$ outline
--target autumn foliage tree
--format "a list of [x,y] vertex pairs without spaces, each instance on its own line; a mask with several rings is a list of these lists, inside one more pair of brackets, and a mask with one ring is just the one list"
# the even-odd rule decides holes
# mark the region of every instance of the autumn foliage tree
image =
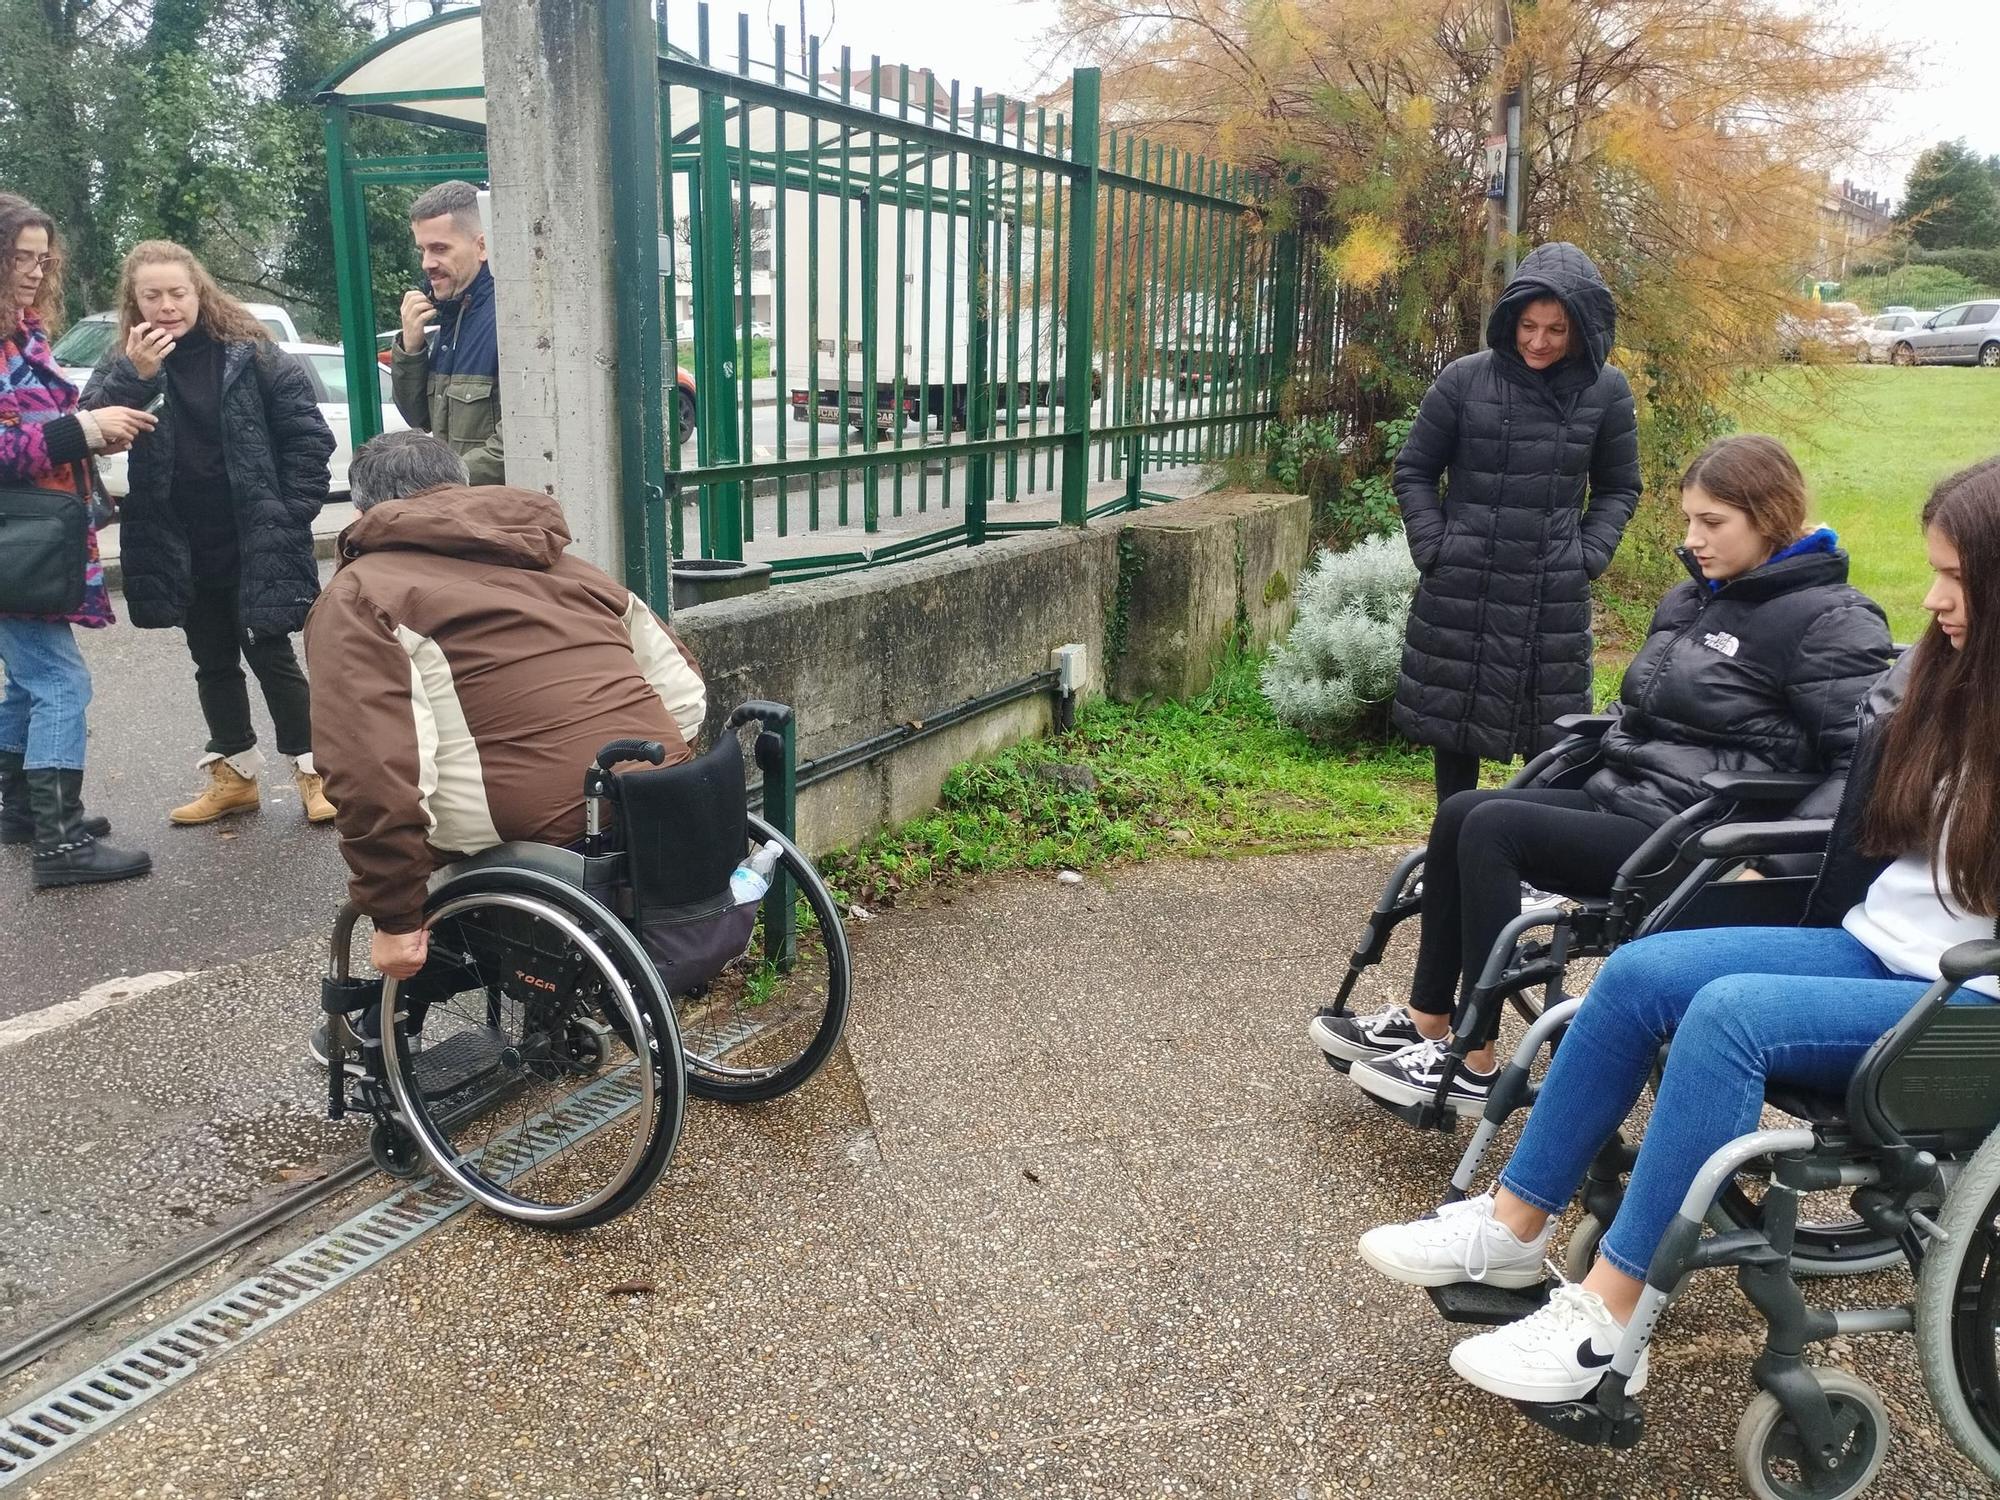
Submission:
[[[1065,0],[1064,39],[1103,66],[1108,115],[1172,143],[1258,166],[1279,187],[1271,227],[1304,227],[1340,288],[1344,343],[1323,383],[1296,393],[1365,439],[1415,399],[1443,361],[1479,347],[1487,254],[1482,152],[1495,93],[1518,80],[1525,90],[1520,250],[1550,239],[1578,242],[1599,262],[1621,306],[1617,360],[1638,393],[1653,506],[1671,505],[1667,475],[1719,426],[1740,372],[1769,352],[1773,329],[1815,257],[1816,217],[1829,171],[1855,155],[1871,118],[1867,96],[1897,73],[1898,59],[1882,46],[1780,0],[1511,0],[1512,45],[1498,46],[1496,0]],[[1380,462],[1365,441],[1351,448],[1353,466]]]

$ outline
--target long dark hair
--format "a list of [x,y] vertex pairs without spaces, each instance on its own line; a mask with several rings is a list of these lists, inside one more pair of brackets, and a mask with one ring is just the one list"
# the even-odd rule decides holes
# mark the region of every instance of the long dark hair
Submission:
[[[1902,707],[1891,717],[1862,831],[1862,850],[1880,857],[1900,857],[1919,849],[1933,853],[1933,876],[1964,911],[1988,917],[2000,916],[2000,690],[2000,518],[2000,458],[1992,458],[1949,477],[1936,487],[1921,516],[1925,530],[1934,529],[1957,550],[1968,618],[1963,644],[1955,649],[1934,620],[1915,647]],[[1949,846],[1936,857],[1946,818],[1950,823]]]
[[[54,219],[34,204],[16,194],[0,191],[0,254],[9,258],[8,269],[11,274],[11,256],[24,230],[40,226],[49,235],[51,260],[32,308],[51,338],[60,333],[64,319],[65,303],[62,278],[62,244]],[[12,314],[7,312],[5,330],[12,330]]]

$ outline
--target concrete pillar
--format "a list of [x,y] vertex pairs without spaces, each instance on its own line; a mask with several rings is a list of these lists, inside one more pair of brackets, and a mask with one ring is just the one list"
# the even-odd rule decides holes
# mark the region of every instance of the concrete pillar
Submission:
[[563,506],[580,554],[618,578],[623,573],[625,547],[619,500],[620,436],[615,388],[617,339],[612,192],[604,36],[606,7],[598,0],[506,0],[485,6],[482,24],[493,230],[489,243],[496,279],[502,403],[508,483],[554,495]]

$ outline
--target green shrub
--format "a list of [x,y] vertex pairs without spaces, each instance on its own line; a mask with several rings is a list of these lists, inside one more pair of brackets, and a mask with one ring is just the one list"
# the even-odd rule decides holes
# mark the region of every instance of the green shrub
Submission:
[[1406,617],[1418,576],[1400,532],[1366,539],[1346,553],[1320,550],[1298,582],[1299,617],[1285,643],[1271,655],[1260,674],[1263,691],[1279,720],[1318,738],[1382,729],[1396,684]]
[[1335,550],[1344,550],[1368,538],[1388,534],[1401,524],[1391,479],[1392,465],[1414,422],[1414,407],[1400,417],[1379,423],[1365,442],[1343,439],[1335,417],[1302,417],[1275,427],[1268,440],[1272,475],[1289,490],[1313,497],[1315,538]]

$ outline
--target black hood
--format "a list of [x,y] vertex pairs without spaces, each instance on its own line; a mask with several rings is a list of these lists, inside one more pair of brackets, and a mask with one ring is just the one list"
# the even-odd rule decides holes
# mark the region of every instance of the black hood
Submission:
[[1616,313],[1612,296],[1596,266],[1580,248],[1562,241],[1540,245],[1527,256],[1497,302],[1487,326],[1487,343],[1503,366],[1529,374],[1516,349],[1515,329],[1522,312],[1530,302],[1552,295],[1562,302],[1572,321],[1575,344],[1572,355],[1548,374],[1552,385],[1559,389],[1592,384],[1605,365],[1615,341]]

